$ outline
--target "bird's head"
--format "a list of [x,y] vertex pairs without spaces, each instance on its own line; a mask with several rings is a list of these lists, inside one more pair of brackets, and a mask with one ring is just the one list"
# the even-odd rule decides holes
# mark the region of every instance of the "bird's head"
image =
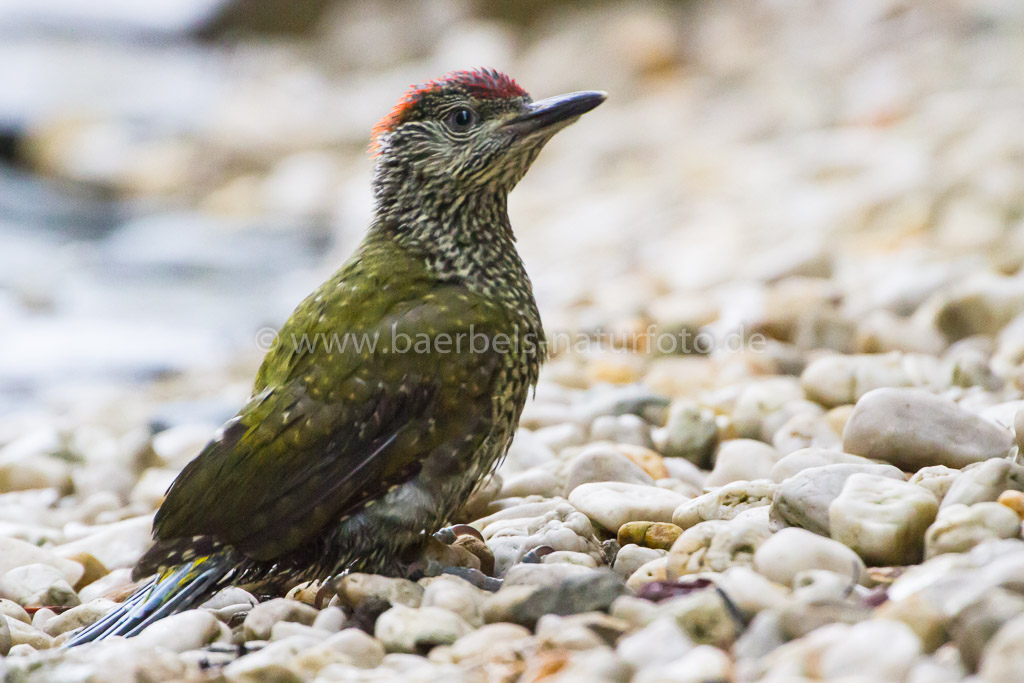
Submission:
[[390,113],[375,126],[370,150],[378,160],[377,183],[412,181],[415,186],[434,185],[466,192],[482,187],[508,191],[521,179],[545,143],[557,132],[604,101],[606,93],[593,91],[571,93],[534,102],[527,92],[506,75],[490,69],[451,72],[439,79],[410,88]]

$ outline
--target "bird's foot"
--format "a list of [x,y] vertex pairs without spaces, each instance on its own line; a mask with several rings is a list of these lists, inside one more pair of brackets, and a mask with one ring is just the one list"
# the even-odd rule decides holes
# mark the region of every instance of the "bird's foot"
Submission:
[[405,566],[404,574],[410,578],[417,578],[425,576],[436,576],[444,573],[459,576],[483,589],[493,591],[500,587],[501,581],[490,576],[494,569],[494,558],[479,531],[468,525],[459,524],[441,529],[428,539],[420,554],[411,562]]

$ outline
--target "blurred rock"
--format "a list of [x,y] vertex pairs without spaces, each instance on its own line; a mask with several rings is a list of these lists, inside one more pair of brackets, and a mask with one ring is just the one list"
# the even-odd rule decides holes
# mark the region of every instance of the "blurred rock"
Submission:
[[935,519],[938,509],[938,502],[932,493],[913,484],[867,473],[855,473],[847,479],[840,494],[829,506],[829,529],[832,537],[856,551],[871,566],[888,566],[918,563],[923,555],[925,530]]
[[895,389],[877,389],[859,401],[844,430],[843,450],[874,459],[884,460],[905,469],[912,470],[931,465],[943,465],[960,468],[975,462],[1005,455],[1013,443],[1011,434],[970,413],[949,400],[921,390]]

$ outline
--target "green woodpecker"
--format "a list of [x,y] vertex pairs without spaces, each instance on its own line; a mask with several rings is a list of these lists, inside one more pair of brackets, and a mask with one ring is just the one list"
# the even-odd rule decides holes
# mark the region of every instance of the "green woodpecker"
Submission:
[[322,579],[351,570],[398,575],[498,464],[510,446],[522,408],[545,356],[545,339],[529,279],[516,249],[506,199],[551,136],[605,100],[604,92],[579,92],[534,102],[510,77],[492,70],[459,71],[410,89],[373,131],[375,216],[363,241],[348,262],[301,303],[280,330],[257,375],[250,399],[175,479],[154,519],[155,545],[137,562],[135,578],[153,577],[120,607],[69,641],[73,645],[113,634],[133,635],[158,618],[193,607],[226,585],[273,579]]

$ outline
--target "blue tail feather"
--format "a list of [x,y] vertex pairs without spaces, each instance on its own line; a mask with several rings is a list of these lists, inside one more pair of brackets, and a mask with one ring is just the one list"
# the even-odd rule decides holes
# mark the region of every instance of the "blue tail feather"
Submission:
[[76,634],[65,643],[66,648],[114,635],[133,636],[158,619],[189,609],[208,597],[230,571],[230,564],[218,561],[219,557],[215,555],[200,558],[166,571],[142,586],[125,602],[98,621]]

